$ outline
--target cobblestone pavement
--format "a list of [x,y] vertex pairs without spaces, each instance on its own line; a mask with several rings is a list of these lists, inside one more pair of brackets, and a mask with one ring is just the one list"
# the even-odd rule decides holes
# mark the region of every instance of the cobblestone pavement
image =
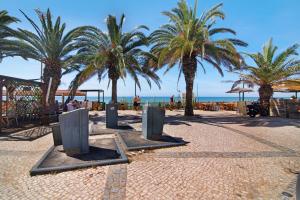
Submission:
[[[130,163],[126,164],[98,167],[60,173],[30,177],[29,170],[52,144],[51,134],[32,141],[0,141],[0,199],[135,199],[295,199],[295,191],[297,174],[300,169],[300,132],[299,121],[275,118],[253,119],[238,117],[229,112],[196,112],[203,117],[186,118],[182,117],[182,112],[167,112],[168,117],[164,130],[167,134],[177,137],[181,137],[189,143],[184,146],[148,151],[132,152],[128,153]],[[141,112],[119,111],[125,120],[128,115],[135,129],[140,129],[141,125],[139,120],[132,120],[132,116]],[[103,116],[102,112],[98,115]]]

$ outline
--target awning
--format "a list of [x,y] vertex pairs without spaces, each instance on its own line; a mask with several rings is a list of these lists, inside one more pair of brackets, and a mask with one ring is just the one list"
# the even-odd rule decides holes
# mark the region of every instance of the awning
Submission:
[[296,79],[296,80],[287,81],[283,82],[280,84],[272,86],[273,90],[275,91],[273,92],[295,92],[296,99],[298,95],[297,93],[300,92],[300,79]]
[[275,92],[300,92],[300,84],[299,86],[293,85],[295,86],[282,84],[280,85],[273,86],[274,93]]

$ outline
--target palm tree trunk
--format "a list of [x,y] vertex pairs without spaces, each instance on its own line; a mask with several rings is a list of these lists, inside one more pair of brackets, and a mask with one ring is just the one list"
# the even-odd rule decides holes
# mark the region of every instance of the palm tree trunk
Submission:
[[50,107],[54,105],[55,105],[55,94],[61,81],[61,68],[59,67],[54,67],[47,65],[46,65],[44,69],[43,78],[44,85],[43,90],[44,100],[46,104],[46,96],[49,85],[50,77],[52,77],[52,82],[51,84],[49,96],[48,103]]
[[111,102],[113,103],[117,103],[117,82],[119,77],[116,71],[116,68],[112,66],[110,66],[108,71],[108,75],[109,77],[112,82],[112,95]]
[[[44,83],[41,89],[42,89],[42,101],[44,109],[44,115],[47,115],[47,113],[55,111],[55,94],[60,84],[61,74],[61,67],[59,66],[60,67],[57,66],[53,67],[53,65],[48,65],[46,64],[44,69],[43,78],[43,83]],[[46,98],[50,80],[50,77],[52,77],[52,81],[48,100],[48,104],[47,105],[47,100]],[[46,118],[44,124],[47,124],[48,122],[48,118],[44,116]]]
[[260,102],[261,110],[261,115],[263,116],[267,116],[269,115],[270,103],[270,98],[272,97],[273,93],[273,89],[271,85],[265,84],[266,85],[261,85],[259,89]]
[[118,79],[114,78],[112,80],[112,97],[111,102],[113,103],[117,103],[117,80]]
[[183,73],[185,78],[186,86],[186,93],[185,112],[185,116],[192,116],[194,115],[193,108],[193,86],[195,75],[195,74],[197,67],[197,62],[196,57],[192,55],[193,56],[184,56],[183,59]]

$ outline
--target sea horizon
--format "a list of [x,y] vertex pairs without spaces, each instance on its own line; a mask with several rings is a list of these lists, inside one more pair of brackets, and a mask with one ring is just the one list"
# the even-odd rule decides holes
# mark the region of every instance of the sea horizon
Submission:
[[[212,97],[206,96],[208,97],[195,97],[196,102],[235,102],[239,101],[239,97]],[[165,103],[170,102],[170,96],[140,96],[142,104],[143,103],[160,103],[158,102]],[[118,98],[118,102],[121,102],[132,103],[133,101],[134,96],[119,96]],[[259,97],[244,97],[245,101],[257,101]],[[96,96],[89,96],[86,98],[90,101],[97,101],[98,97]],[[105,103],[109,103],[111,99],[111,96],[104,96],[104,101]],[[174,101],[177,102],[182,99],[178,96],[174,96]],[[83,101],[85,97],[75,97],[74,99],[81,101]],[[61,98],[56,96],[56,101],[57,99],[60,103],[61,102]],[[289,98],[287,97],[276,97],[279,98]],[[102,96],[100,96],[100,101],[102,101]]]

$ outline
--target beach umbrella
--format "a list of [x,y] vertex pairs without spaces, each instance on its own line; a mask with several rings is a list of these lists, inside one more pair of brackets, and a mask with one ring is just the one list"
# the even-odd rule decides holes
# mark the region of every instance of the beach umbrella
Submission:
[[253,92],[253,90],[248,88],[243,88],[238,87],[234,88],[226,92],[227,93],[239,93],[239,102],[241,98],[240,99],[240,94],[243,93],[243,99],[242,99],[244,102],[244,93],[247,92]]

